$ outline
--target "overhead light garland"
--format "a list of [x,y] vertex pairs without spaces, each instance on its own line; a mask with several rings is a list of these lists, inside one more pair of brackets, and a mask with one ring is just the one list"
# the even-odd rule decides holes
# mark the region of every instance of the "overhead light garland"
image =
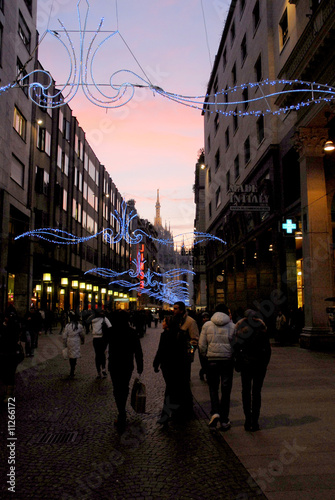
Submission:
[[[257,116],[269,114],[277,115],[313,104],[332,101],[335,96],[335,88],[326,84],[296,80],[272,80],[266,79],[259,82],[247,83],[209,94],[198,96],[189,96],[165,91],[160,87],[152,84],[150,80],[132,53],[128,45],[118,29],[109,33],[99,44],[97,41],[98,35],[102,33],[103,17],[86,48],[87,33],[93,33],[87,29],[90,6],[89,1],[85,0],[86,5],[86,14],[81,14],[80,5],[84,0],[78,0],[77,7],[79,30],[67,30],[63,23],[59,21],[61,27],[56,30],[47,29],[41,40],[48,34],[61,43],[70,59],[70,72],[65,84],[58,85],[59,89],[52,96],[49,92],[53,84],[52,76],[46,70],[35,70],[7,85],[0,88],[0,94],[12,88],[19,86],[27,86],[30,99],[41,108],[49,109],[60,107],[70,102],[81,87],[88,100],[97,106],[105,108],[118,108],[127,104],[134,97],[136,88],[146,88],[154,94],[191,108],[199,110],[205,113],[217,113],[227,116]],[[95,81],[93,66],[96,57],[103,45],[114,36],[119,36],[136,61],[144,74],[144,78],[130,70],[124,69],[117,70],[111,75],[109,85],[114,94],[109,96],[103,88],[107,85]],[[302,102],[297,103],[274,109],[268,104],[268,99],[281,95],[300,93],[306,96]],[[243,91],[250,88],[260,88],[262,95],[249,99],[243,99]],[[261,102],[266,104],[261,109],[251,110],[236,110],[237,105],[255,104]],[[79,33],[80,39],[79,55],[78,57],[70,33]],[[116,83],[115,78],[126,77],[123,83]],[[36,77],[38,81],[28,83],[31,76]],[[237,94],[241,94],[241,98],[236,98]]]
[[[117,272],[113,270],[105,268],[95,268],[88,271],[84,274],[96,274],[105,278],[112,278],[108,285],[119,285],[128,289],[128,291],[134,291],[142,294],[144,293],[159,300],[172,304],[179,300],[186,302],[189,298],[188,285],[187,281],[176,279],[180,276],[191,275],[196,275],[193,271],[186,269],[178,268],[167,271],[163,273],[154,272],[149,269],[144,273],[141,264],[147,262],[142,260],[139,251],[135,263],[135,269],[130,269],[123,272]],[[131,281],[124,279],[128,276],[131,279],[137,279],[137,281]]]
[[138,215],[135,210],[129,210],[127,203],[123,200],[121,206],[121,214],[116,210],[111,213],[111,217],[115,220],[119,227],[119,232],[114,235],[112,228],[106,228],[92,235],[80,237],[66,231],[56,228],[40,228],[29,231],[15,237],[15,240],[26,237],[36,237],[57,245],[75,245],[79,243],[84,243],[101,235],[106,243],[110,244],[114,244],[123,240],[130,245],[140,243],[144,237],[161,244],[174,247],[176,238],[183,238],[183,242],[181,246],[185,248],[185,235],[187,243],[192,238],[192,244],[195,245],[207,241],[214,241],[225,244],[225,241],[209,233],[198,232],[181,234],[171,239],[167,239],[157,238],[141,229],[136,229],[132,231],[131,226],[134,220]]

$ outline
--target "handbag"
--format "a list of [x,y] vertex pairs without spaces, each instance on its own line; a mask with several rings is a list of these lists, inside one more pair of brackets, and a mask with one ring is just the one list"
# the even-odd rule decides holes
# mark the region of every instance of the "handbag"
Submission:
[[145,384],[141,382],[139,378],[135,378],[131,394],[131,405],[135,412],[138,413],[145,413],[146,401],[146,388]]
[[17,365],[21,363],[24,359],[25,357],[23,348],[21,342],[18,342],[16,346],[16,353],[15,351],[16,361]]
[[68,348],[66,347],[62,350],[62,354],[64,359],[68,359]]

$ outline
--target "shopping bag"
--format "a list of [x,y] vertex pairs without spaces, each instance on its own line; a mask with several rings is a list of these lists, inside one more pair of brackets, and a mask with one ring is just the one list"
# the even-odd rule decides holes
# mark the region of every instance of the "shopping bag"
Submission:
[[139,379],[140,378],[135,378],[131,394],[131,405],[133,409],[134,409],[136,413],[145,413],[146,399],[146,389],[145,384],[142,383]]

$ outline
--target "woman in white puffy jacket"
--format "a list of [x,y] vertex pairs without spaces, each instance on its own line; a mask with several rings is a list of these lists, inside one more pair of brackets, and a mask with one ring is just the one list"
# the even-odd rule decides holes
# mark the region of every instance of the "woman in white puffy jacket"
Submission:
[[[233,338],[235,325],[231,320],[228,309],[224,304],[218,304],[213,315],[210,320],[205,323],[202,328],[199,340],[199,348],[200,354],[206,356],[208,361],[207,378],[211,402],[211,418],[209,424],[210,428],[215,428],[220,420],[222,430],[228,430],[231,426],[229,419],[230,397],[232,386],[234,366],[233,355],[233,351],[231,344]],[[219,396],[219,389],[221,381],[221,402]]]

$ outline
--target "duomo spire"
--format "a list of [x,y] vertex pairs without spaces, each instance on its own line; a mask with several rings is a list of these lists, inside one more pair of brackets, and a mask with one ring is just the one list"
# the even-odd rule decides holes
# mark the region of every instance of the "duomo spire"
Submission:
[[159,199],[159,189],[157,189],[157,199],[155,207],[156,207],[156,214],[154,222],[154,226],[157,228],[158,227],[162,227],[162,221],[160,213],[160,207],[161,207]]

